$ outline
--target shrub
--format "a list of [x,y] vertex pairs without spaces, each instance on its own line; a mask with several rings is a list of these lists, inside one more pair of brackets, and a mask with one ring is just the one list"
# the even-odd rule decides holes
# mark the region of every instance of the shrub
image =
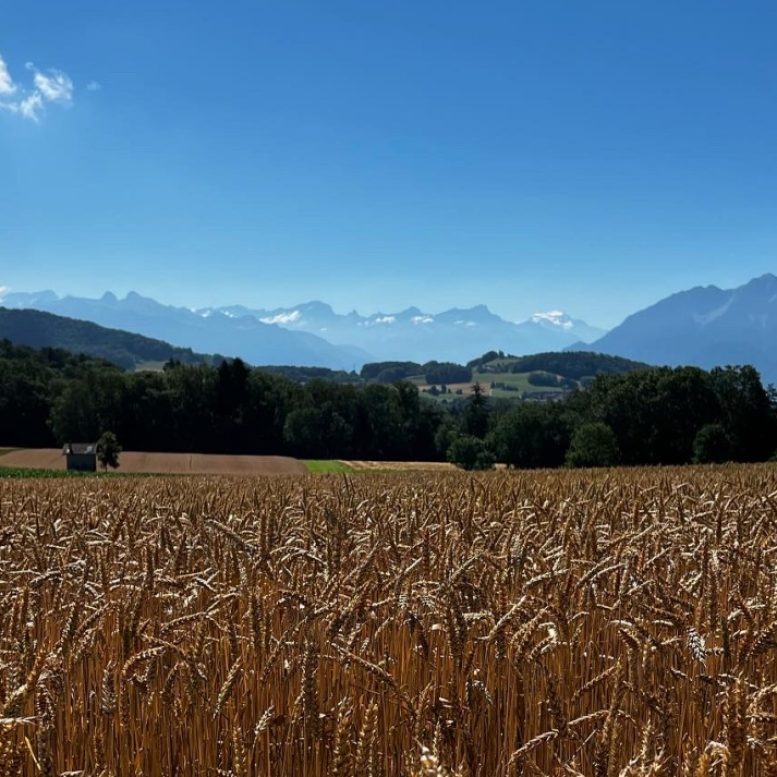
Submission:
[[460,435],[453,440],[448,449],[447,454],[448,461],[466,470],[483,470],[490,469],[494,463],[494,456],[482,439],[469,435]]
[[530,385],[546,387],[557,387],[559,384],[559,379],[557,375],[542,371],[533,371],[527,376],[527,380]]

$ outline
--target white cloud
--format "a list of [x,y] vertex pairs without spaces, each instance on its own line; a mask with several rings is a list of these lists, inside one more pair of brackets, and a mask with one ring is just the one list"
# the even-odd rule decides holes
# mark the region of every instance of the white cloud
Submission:
[[11,77],[5,62],[0,54],[0,95],[10,95],[15,93],[16,87]]
[[395,323],[397,317],[390,315],[384,315],[382,316],[377,316],[363,322],[357,322],[357,326],[372,327],[372,326],[389,325]]
[[73,89],[73,81],[64,73],[57,70],[50,70],[48,75],[37,71],[34,72],[33,80],[37,91],[48,101],[66,105],[72,103]]
[[40,120],[40,115],[43,110],[43,97],[39,92],[34,92],[27,96],[18,103],[18,113],[24,117],[32,120],[36,122]]
[[26,88],[13,82],[4,60],[0,54],[0,109],[13,113],[35,122],[40,121],[48,103],[69,107],[73,101],[74,85],[69,76],[62,71],[51,69],[46,72],[39,71],[32,63],[27,63],[25,67],[33,73],[31,87]]
[[428,324],[433,323],[434,320],[432,316],[424,315],[416,316],[411,318],[411,322],[415,325],[424,324]]
[[297,310],[281,313],[279,313],[273,316],[265,317],[260,319],[261,323],[270,324],[287,325],[297,323],[301,320],[302,316],[301,312]]
[[10,288],[11,287],[0,285],[0,300],[9,292]]

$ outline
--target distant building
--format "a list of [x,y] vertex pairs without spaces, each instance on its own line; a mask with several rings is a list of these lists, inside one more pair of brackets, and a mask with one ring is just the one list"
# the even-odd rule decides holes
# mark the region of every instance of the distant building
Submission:
[[66,443],[63,448],[63,454],[66,458],[66,466],[67,470],[90,472],[97,472],[97,448],[96,443]]

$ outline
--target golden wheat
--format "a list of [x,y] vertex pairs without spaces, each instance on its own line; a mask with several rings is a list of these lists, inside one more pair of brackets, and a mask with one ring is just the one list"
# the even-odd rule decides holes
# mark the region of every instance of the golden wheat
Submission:
[[185,775],[383,777],[425,775],[504,777],[521,774],[632,777],[655,775],[775,775],[777,768],[777,474],[771,466],[585,472],[385,474],[294,479],[181,478],[0,481],[0,775],[164,776]]

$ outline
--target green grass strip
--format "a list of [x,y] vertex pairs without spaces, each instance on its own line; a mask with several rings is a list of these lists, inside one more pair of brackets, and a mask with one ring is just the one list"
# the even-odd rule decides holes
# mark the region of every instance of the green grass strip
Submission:
[[316,474],[332,474],[355,473],[354,468],[341,461],[335,460],[304,460],[304,463],[309,473]]

